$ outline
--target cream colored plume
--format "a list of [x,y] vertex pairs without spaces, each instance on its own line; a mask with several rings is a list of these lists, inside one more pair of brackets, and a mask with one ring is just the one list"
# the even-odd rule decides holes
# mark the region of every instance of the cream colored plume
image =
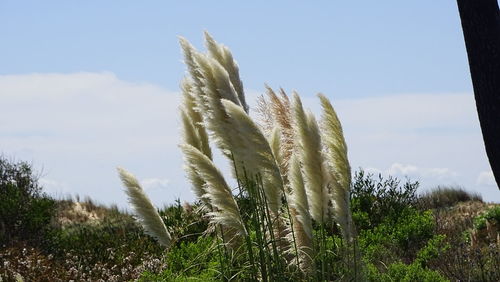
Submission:
[[121,168],[118,168],[119,175],[126,189],[125,191],[129,198],[129,202],[133,208],[136,219],[140,222],[146,232],[147,233],[157,239],[160,244],[168,248],[171,245],[172,239],[165,225],[158,212],[144,192],[136,178],[132,174]]
[[313,271],[314,267],[313,261],[314,253],[311,215],[309,211],[309,206],[299,162],[298,158],[293,154],[290,161],[290,167],[288,173],[289,184],[293,195],[290,198],[290,203],[293,225],[297,248],[299,253],[299,266],[302,271],[309,273]]
[[200,109],[197,105],[194,82],[191,80],[186,78],[181,82],[181,87],[183,95],[183,104],[181,108],[181,113],[183,121],[183,125],[189,123],[192,125],[185,125],[188,127],[192,127],[192,133],[190,128],[184,135],[185,142],[194,146],[204,153],[208,157],[212,160],[212,154],[210,146],[207,132],[205,128],[202,115],[200,113]]
[[[202,76],[195,61],[194,55],[199,52],[189,43],[189,41],[182,37],[179,37],[179,42],[184,55],[184,62],[186,65],[188,69],[188,73],[190,74],[195,86],[198,87],[202,84],[201,82]],[[203,93],[196,93],[200,95]],[[201,91],[199,88],[196,90]]]
[[277,163],[280,164],[282,160],[282,154],[280,150],[281,148],[281,135],[279,127],[275,127],[272,131],[268,141],[271,148],[271,150]]
[[350,208],[350,196],[351,174],[351,170],[348,159],[347,152],[347,146],[344,137],[341,124],[335,111],[329,100],[323,94],[318,94],[323,109],[322,124],[323,139],[326,149],[326,159],[330,168],[331,178],[331,183],[333,190],[333,199],[335,203],[334,208],[334,214],[337,221],[341,227],[345,238],[350,240],[353,235],[353,226]]
[[193,146],[186,144],[180,145],[187,162],[192,168],[198,172],[200,176],[205,182],[206,195],[214,209],[210,214],[212,222],[218,224],[234,229],[239,235],[246,235],[247,233],[240,214],[239,209],[230,189],[221,173],[209,158]]
[[231,153],[232,147],[240,142],[239,137],[235,134],[235,130],[231,124],[221,102],[221,99],[228,99],[239,105],[239,101],[235,91],[230,82],[226,71],[222,68],[218,62],[211,58],[200,53],[194,53],[195,61],[198,67],[197,69],[202,76],[199,87],[201,89],[203,97],[199,102],[204,104],[200,107],[206,127],[215,143],[228,158],[231,158]]
[[299,156],[306,185],[310,211],[312,218],[318,222],[325,222],[327,219],[328,203],[329,203],[327,187],[325,182],[324,160],[322,153],[321,139],[317,123],[311,112],[307,116],[303,109],[302,103],[297,93],[294,93],[293,98],[294,129],[296,137],[297,146],[300,153]]
[[261,125],[266,135],[270,135],[275,127],[279,128],[280,134],[280,159],[279,163],[281,171],[284,176],[283,178],[285,183],[287,183],[288,162],[293,151],[294,143],[294,135],[292,125],[291,107],[289,99],[283,89],[280,89],[280,95],[276,94],[270,87],[266,85],[266,96],[259,96],[257,103],[257,110],[260,116],[261,121]]
[[267,140],[259,128],[245,111],[239,106],[228,100],[221,100],[224,108],[230,119],[232,125],[240,139],[240,143],[233,145],[232,150],[236,165],[243,167],[247,171],[247,175],[254,176],[259,173],[263,175],[264,190],[270,210],[277,216],[281,203],[281,199],[283,188],[283,183],[278,165],[274,156],[271,148]]
[[[192,81],[186,78],[182,81],[181,86],[183,97],[183,103],[180,109],[182,125],[182,134],[184,143],[191,145],[204,153],[211,160],[212,156],[207,133],[204,127],[202,117],[198,111],[197,108],[195,99],[193,95],[194,86],[192,85]],[[210,208],[211,206],[208,199],[204,197],[206,193],[204,186],[205,182],[199,175],[197,171],[190,166],[186,165],[185,169],[188,178],[192,184],[192,189],[196,196],[201,200],[204,205],[204,208]]]
[[231,101],[236,104],[241,106],[241,102],[235,89],[230,80],[228,72],[224,68],[219,62],[211,57],[201,53],[197,52],[193,54],[198,70],[202,77],[201,81],[202,90],[205,95],[211,98],[226,99]]
[[249,108],[247,104],[246,104],[244,91],[242,82],[239,75],[239,68],[230,51],[227,47],[221,44],[217,43],[209,33],[205,31],[205,41],[208,52],[210,56],[220,63],[228,73],[230,81],[234,88],[236,92],[241,105],[248,114]]

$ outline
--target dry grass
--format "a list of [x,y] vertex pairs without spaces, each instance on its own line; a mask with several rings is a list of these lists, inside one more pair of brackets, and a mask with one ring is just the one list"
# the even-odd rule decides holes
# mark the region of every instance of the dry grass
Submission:
[[[63,260],[57,258],[25,243],[19,242],[17,245],[0,250],[0,281],[106,281],[126,281],[138,279],[144,271],[158,272],[165,267],[164,263],[154,255],[143,255],[139,256],[133,252],[127,254],[120,265],[110,263],[115,255],[112,249],[102,250],[108,253],[109,257],[109,262],[91,263],[87,262],[91,254],[85,255],[80,255],[69,252],[65,254]],[[136,261],[142,262],[137,265]]]
[[474,192],[470,192],[461,187],[452,187],[438,186],[438,187],[421,195],[418,200],[418,205],[423,209],[437,209],[450,207],[456,204],[461,202],[476,201],[482,202],[482,198],[479,194]]
[[459,236],[465,231],[473,227],[473,219],[488,209],[499,204],[492,204],[476,201],[470,201],[468,202],[461,202],[447,209],[437,209],[433,211],[436,219],[437,233],[447,235],[448,238],[453,238]]
[[55,223],[59,226],[64,227],[72,224],[85,223],[89,223],[98,224],[110,213],[109,209],[99,205],[94,204],[93,202],[88,200],[81,202],[69,200],[66,200],[59,202],[58,207]]
[[[500,204],[485,203],[478,201],[469,201],[467,202],[460,202],[451,207],[444,209],[435,209],[433,210],[436,221],[436,233],[446,235],[446,241],[450,246],[447,251],[441,254],[438,258],[431,262],[429,266],[446,275],[449,279],[457,281],[500,281],[500,243],[493,239],[489,238],[488,233],[492,230],[486,230],[478,231],[474,229],[474,219],[489,209]],[[490,229],[495,227],[495,232],[499,232],[499,226],[490,226]]]

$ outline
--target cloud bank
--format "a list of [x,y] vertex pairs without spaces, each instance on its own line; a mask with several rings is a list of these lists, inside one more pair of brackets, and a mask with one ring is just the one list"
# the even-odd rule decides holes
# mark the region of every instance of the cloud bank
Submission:
[[[194,200],[182,169],[182,157],[178,149],[180,123],[178,117],[179,93],[146,83],[122,81],[110,72],[98,73],[0,75],[0,96],[3,109],[0,113],[0,149],[3,154],[32,162],[42,173],[41,183],[52,193],[88,195],[101,202],[126,206],[126,200],[114,167],[122,166],[136,175],[156,204],[170,203],[175,199]],[[500,194],[493,179],[484,151],[472,94],[404,94],[361,99],[336,99],[334,95],[328,95],[342,120],[353,169],[361,167],[402,177],[407,176],[422,183],[422,190],[438,185],[461,185],[481,193],[486,200],[500,202]],[[304,95],[304,104],[319,114],[319,101],[314,97]],[[249,91],[249,100],[254,99],[259,91]]]

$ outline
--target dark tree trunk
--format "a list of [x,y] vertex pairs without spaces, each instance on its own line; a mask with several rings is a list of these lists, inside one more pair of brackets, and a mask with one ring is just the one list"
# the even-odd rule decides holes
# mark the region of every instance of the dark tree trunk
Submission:
[[477,109],[487,155],[498,187],[500,183],[500,14],[497,0],[457,0],[462,26],[469,63]]

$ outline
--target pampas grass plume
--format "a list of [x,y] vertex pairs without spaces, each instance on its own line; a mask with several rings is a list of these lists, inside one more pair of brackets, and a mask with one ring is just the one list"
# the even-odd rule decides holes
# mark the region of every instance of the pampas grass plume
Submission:
[[239,75],[239,68],[230,51],[227,47],[221,44],[217,43],[209,33],[206,31],[204,32],[205,38],[205,42],[209,55],[220,63],[228,73],[230,81],[234,88],[236,92],[241,105],[248,114],[249,108],[247,104],[246,104],[244,91],[242,82]]
[[350,195],[351,169],[348,161],[347,152],[347,147],[343,133],[341,124],[335,111],[329,100],[323,94],[318,94],[323,110],[322,124],[323,130],[323,139],[326,149],[326,157],[330,172],[331,180],[331,185],[333,189],[334,211],[334,215],[342,230],[344,237],[350,241],[353,237],[354,230],[350,208]]
[[196,170],[205,182],[206,195],[214,209],[210,214],[213,223],[220,224],[233,229],[240,235],[246,235],[247,233],[240,214],[238,206],[232,194],[231,190],[227,184],[222,174],[209,158],[193,146],[186,144],[181,144],[180,147],[185,155],[186,161],[194,170]]
[[172,239],[165,225],[158,212],[144,192],[136,178],[133,175],[122,168],[117,168],[120,177],[126,189],[125,191],[128,196],[131,205],[134,211],[136,218],[140,223],[148,234],[157,239],[160,244],[168,248],[171,245]]
[[300,262],[299,268],[306,273],[311,273],[314,267],[313,262],[314,253],[312,225],[311,216],[309,210],[309,206],[299,162],[298,158],[293,154],[290,160],[290,167],[288,173],[289,184],[292,192],[291,200],[292,218],[294,222],[293,226],[295,234],[296,242],[299,254]]
[[242,162],[243,167],[247,170],[249,174],[253,177],[259,173],[263,174],[264,190],[268,202],[269,208],[276,216],[281,203],[281,197],[283,189],[283,183],[278,165],[271,148],[263,133],[246,112],[240,107],[228,100],[221,100],[225,110],[229,116],[233,126],[237,131],[237,135],[241,137],[242,143],[233,145],[233,151],[236,163]]
[[294,124],[298,148],[300,153],[299,155],[305,180],[309,202],[310,212],[314,220],[321,223],[327,220],[325,216],[328,209],[328,196],[326,187],[324,181],[324,173],[322,149],[321,144],[321,140],[317,123],[314,117],[311,113],[305,114],[300,98],[296,92],[293,96],[293,104]]

